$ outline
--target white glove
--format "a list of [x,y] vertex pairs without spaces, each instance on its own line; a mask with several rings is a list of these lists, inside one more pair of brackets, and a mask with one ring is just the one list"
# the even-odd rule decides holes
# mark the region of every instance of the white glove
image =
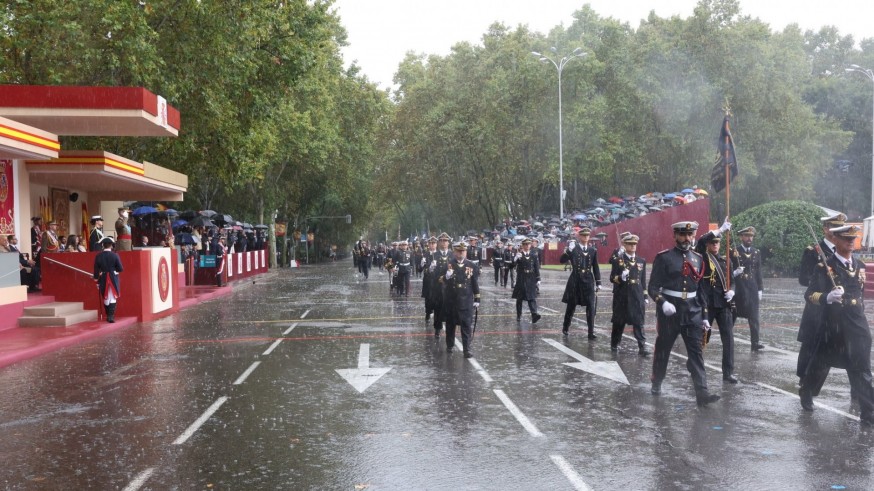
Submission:
[[480,305],[480,303],[478,302],[475,302],[474,301],[473,306],[476,310]]
[[703,322],[703,328],[706,330],[711,328],[711,326],[708,320],[706,319],[704,319]]
[[735,294],[735,292],[734,290],[730,290],[725,293],[724,297],[727,302],[731,302]]
[[447,280],[453,277],[454,271],[451,267],[450,269],[448,269],[445,275],[445,277]]
[[647,306],[650,302],[650,301],[649,297],[645,297],[645,303]]
[[761,301],[763,293],[761,290],[759,291],[758,292],[758,300]]
[[571,251],[575,249],[576,245],[576,243],[572,241],[568,244],[567,249],[567,250]]
[[718,231],[720,235],[725,232],[730,230],[732,225],[728,220],[727,216],[723,223],[719,228]]
[[596,289],[595,287],[596,292],[601,290],[601,285],[596,285]]
[[843,287],[838,286],[829,293],[826,300],[828,304],[836,303],[840,303],[843,295],[844,291]]
[[518,261],[522,256],[522,254],[521,253],[517,253],[514,258],[514,261]]
[[745,267],[741,266],[737,268],[732,272],[733,277],[736,277],[742,274],[743,274]]
[[433,272],[436,267],[436,260],[432,260],[432,261],[430,265],[429,270]]
[[424,257],[421,261],[421,267],[424,267],[426,259],[425,261]]
[[664,301],[662,305],[662,310],[665,315],[669,317],[675,314],[676,312],[676,307],[672,304],[670,302]]
[[629,270],[626,269],[622,271],[621,276],[621,280],[623,281],[627,281],[629,274]]
[[541,281],[537,281],[536,287],[537,286],[539,288],[541,284]]

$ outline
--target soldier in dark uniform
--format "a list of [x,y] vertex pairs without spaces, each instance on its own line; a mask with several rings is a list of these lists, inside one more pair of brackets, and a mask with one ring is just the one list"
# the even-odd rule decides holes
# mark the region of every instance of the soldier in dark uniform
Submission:
[[802,407],[806,410],[813,410],[813,397],[818,395],[831,367],[845,368],[854,394],[858,398],[861,422],[865,425],[874,425],[874,389],[872,385],[871,362],[870,356],[872,340],[863,302],[865,275],[865,265],[852,256],[854,243],[862,231],[858,226],[846,225],[830,229],[835,241],[835,253],[826,262],[826,267],[815,268],[805,295],[806,302],[814,306],[816,319],[815,346],[801,381],[800,394]]
[[495,286],[498,286],[501,275],[501,271],[503,263],[503,242],[499,239],[494,242],[494,246],[491,259],[494,270],[494,276]]
[[633,327],[633,333],[638,345],[638,354],[647,357],[646,340],[643,329],[646,306],[649,302],[646,292],[646,263],[644,259],[637,256],[636,251],[639,237],[629,233],[622,240],[625,251],[618,256],[611,269],[610,280],[614,285],[613,294],[613,306],[611,342],[611,351],[616,352],[621,341],[625,326],[630,323]]
[[362,239],[359,243],[359,254],[358,258],[359,264],[359,271],[363,274],[365,279],[369,279],[369,273],[371,266],[371,250],[367,241]]
[[703,337],[709,326],[705,304],[698,297],[698,284],[703,275],[703,258],[692,249],[692,243],[698,226],[697,222],[684,221],[673,224],[675,247],[661,252],[654,258],[648,289],[649,296],[657,302],[657,334],[653,359],[653,368],[651,394],[656,395],[661,394],[661,385],[665,375],[672,348],[678,336],[682,336],[688,357],[686,365],[690,373],[695,388],[697,404],[702,407],[719,400],[719,396],[708,392],[703,354]]
[[409,296],[409,292],[410,280],[412,272],[414,258],[412,252],[408,250],[408,243],[405,239],[398,243],[399,250],[395,254],[394,258],[397,269],[397,292],[399,296]]
[[31,243],[31,249],[34,261],[39,263],[41,249],[42,225],[42,218],[37,216],[38,217],[32,217],[32,227],[30,231]]
[[626,231],[619,233],[619,240],[620,244],[618,248],[613,251],[607,263],[612,267],[619,259],[625,251],[624,243],[624,239],[632,234],[631,232]]
[[513,264],[515,255],[518,251],[515,248],[513,244],[508,241],[503,251],[502,269],[502,277],[501,286],[506,287],[509,279],[510,286],[512,289],[515,285],[515,272]]
[[479,306],[480,295],[478,283],[479,269],[471,260],[464,258],[468,252],[467,244],[460,240],[453,248],[455,256],[450,260],[444,277],[446,310],[446,339],[447,353],[451,353],[455,342],[455,333],[457,328],[461,330],[463,352],[465,358],[473,358],[473,353],[471,349],[473,316],[475,311]]
[[516,304],[517,322],[521,320],[523,301],[527,301],[531,315],[533,325],[542,317],[539,313],[536,300],[538,295],[537,290],[540,284],[540,265],[537,259],[537,255],[530,250],[530,246],[532,241],[529,237],[522,240],[522,246],[521,251],[514,256],[513,265],[517,274],[517,280],[512,294],[512,298],[516,299]]
[[560,259],[561,263],[570,263],[572,268],[571,274],[568,278],[562,301],[567,304],[563,324],[563,334],[567,335],[577,305],[586,306],[586,319],[588,331],[588,339],[593,340],[597,338],[594,332],[594,324],[597,307],[597,300],[596,293],[601,287],[601,278],[597,255],[597,248],[589,242],[591,232],[590,228],[585,227],[579,230],[579,244],[570,243],[563,253]]
[[726,258],[719,255],[719,248],[721,241],[721,235],[730,230],[731,224],[726,220],[719,229],[705,234],[699,239],[696,245],[696,252],[702,255],[704,263],[704,274],[699,286],[699,294],[706,305],[707,311],[707,319],[712,326],[714,322],[719,325],[719,332],[722,345],[722,371],[723,381],[732,384],[738,383],[738,379],[734,375],[733,300],[735,292],[726,276],[735,268],[733,264],[727,268],[726,263]]
[[467,239],[469,240],[469,245],[466,251],[466,258],[472,262],[477,269],[477,273],[479,276],[481,257],[481,250],[478,244],[478,236],[471,236]]
[[102,241],[105,236],[103,230],[103,218],[99,215],[91,216],[90,222],[92,229],[89,238],[89,251],[94,252],[102,251]]
[[384,268],[386,256],[386,247],[384,243],[380,242],[376,248],[376,264],[381,274]]
[[101,240],[102,252],[96,255],[94,264],[93,279],[97,282],[101,300],[105,309],[107,321],[111,323],[115,322],[114,317],[117,306],[117,300],[120,296],[120,282],[118,276],[123,270],[119,255],[112,251],[114,241],[111,237],[107,237]]
[[434,286],[434,283],[430,266],[434,254],[436,254],[437,244],[437,237],[430,237],[427,242],[428,248],[424,253],[423,257],[420,262],[423,271],[422,290],[421,297],[425,299],[426,321],[430,320],[434,310],[433,300],[431,291]]
[[732,260],[737,266],[733,272],[736,295],[735,299],[736,307],[736,317],[747,318],[749,323],[751,343],[751,350],[755,352],[765,348],[760,342],[759,307],[763,289],[763,282],[761,266],[761,254],[759,250],[751,245],[756,232],[755,227],[747,227],[737,232],[741,238],[742,243],[740,247],[735,247],[732,256]]
[[842,213],[838,213],[832,216],[821,218],[821,223],[824,237],[817,244],[813,244],[807,247],[802,254],[798,280],[800,285],[807,287],[817,265],[822,264],[817,247],[824,253],[827,259],[834,254],[834,238],[831,233],[830,229],[844,226],[847,216]]
[[[836,239],[830,229],[844,226],[847,216],[839,212],[838,214],[821,219],[824,236],[818,243],[807,247],[803,253],[799,275],[799,283],[804,286],[809,286],[811,279],[818,269],[825,269],[825,264],[821,259],[820,252],[828,259],[834,255]],[[806,374],[817,349],[817,335],[819,324],[819,314],[818,307],[806,301],[801,320],[797,339],[801,344],[798,357],[796,373],[803,385]],[[802,405],[813,409],[812,398],[807,405],[802,397]]]
[[224,286],[224,279],[225,259],[228,249],[226,243],[226,237],[219,232],[218,240],[213,247],[213,253],[216,257],[215,261],[216,263],[216,286]]
[[421,243],[417,240],[415,242],[413,256],[413,261],[417,278],[421,277],[424,268],[423,266],[423,262],[425,251],[424,251]]
[[448,268],[450,258],[449,245],[450,237],[447,233],[442,233],[437,237],[438,241],[437,251],[431,257],[429,268],[432,275],[432,284],[431,288],[432,302],[434,310],[434,337],[438,338],[446,316],[444,294],[444,276]]

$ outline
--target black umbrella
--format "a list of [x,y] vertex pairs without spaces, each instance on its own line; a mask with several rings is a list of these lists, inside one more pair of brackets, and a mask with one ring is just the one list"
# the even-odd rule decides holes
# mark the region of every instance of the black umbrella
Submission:
[[196,212],[192,210],[186,210],[179,214],[179,218],[186,219],[184,220],[189,220],[193,219],[198,216],[197,212]]
[[193,245],[200,242],[192,234],[188,233],[181,233],[178,240],[181,245]]
[[266,229],[270,228],[266,225],[262,224],[258,224],[253,227],[256,229]]
[[224,214],[217,214],[212,217],[212,219],[215,223],[222,224],[232,224],[233,220],[233,219],[230,215]]
[[210,219],[203,216],[199,216],[190,221],[189,225],[193,227],[217,227]]
[[215,211],[211,210],[204,210],[199,212],[201,214],[200,215],[210,218],[217,214]]

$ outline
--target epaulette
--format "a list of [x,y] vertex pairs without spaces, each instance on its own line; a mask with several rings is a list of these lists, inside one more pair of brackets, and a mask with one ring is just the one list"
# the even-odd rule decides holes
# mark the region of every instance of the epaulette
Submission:
[[815,250],[813,246],[811,245],[810,245],[806,247],[806,249],[811,251]]
[[690,249],[690,252],[694,254],[703,259],[703,256],[701,254],[694,250]]
[[673,249],[671,248],[667,249],[666,249],[656,254],[656,256],[664,254]]

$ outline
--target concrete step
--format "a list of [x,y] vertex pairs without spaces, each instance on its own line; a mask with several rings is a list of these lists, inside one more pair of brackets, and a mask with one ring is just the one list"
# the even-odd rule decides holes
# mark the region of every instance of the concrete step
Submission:
[[70,313],[82,312],[84,306],[83,302],[52,302],[39,305],[27,307],[23,309],[23,316],[42,317],[58,317]]
[[97,310],[79,310],[79,311],[56,316],[23,316],[18,319],[18,323],[19,327],[64,327],[84,322],[97,321]]

